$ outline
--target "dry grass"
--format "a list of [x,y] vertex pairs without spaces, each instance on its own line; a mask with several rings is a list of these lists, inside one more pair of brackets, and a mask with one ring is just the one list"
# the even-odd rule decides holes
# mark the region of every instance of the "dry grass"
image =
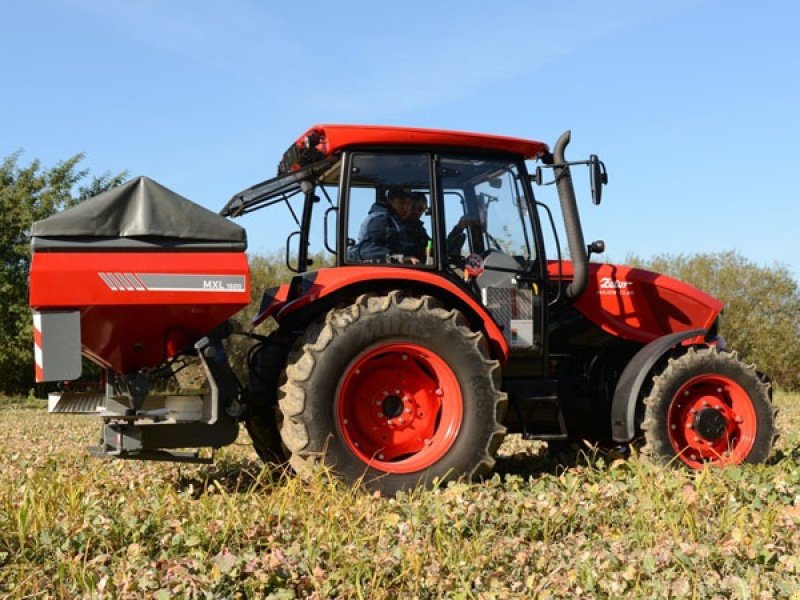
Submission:
[[503,473],[480,485],[451,484],[448,488],[386,499],[340,485],[322,475],[309,481],[261,468],[243,433],[239,443],[218,453],[215,467],[102,461],[88,457],[83,447],[94,442],[100,426],[95,418],[48,416],[37,402],[0,399],[0,597],[155,597],[273,597],[453,598],[558,597],[678,597],[791,598],[800,596],[800,395],[777,394],[782,434],[774,459],[767,465],[690,473],[653,467],[636,458],[624,460],[589,452],[569,468],[557,468],[535,447],[509,440],[499,470]]

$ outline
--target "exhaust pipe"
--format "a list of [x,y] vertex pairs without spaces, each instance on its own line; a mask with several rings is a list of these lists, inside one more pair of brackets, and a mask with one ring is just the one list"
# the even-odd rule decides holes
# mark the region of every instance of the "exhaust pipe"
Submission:
[[[571,300],[577,299],[585,290],[588,279],[588,259],[569,166],[554,166],[554,173],[566,231],[568,239],[568,244],[574,272],[573,280],[566,290],[566,297]],[[566,164],[565,150],[570,141],[571,131],[567,130],[558,138],[553,151],[554,165]]]

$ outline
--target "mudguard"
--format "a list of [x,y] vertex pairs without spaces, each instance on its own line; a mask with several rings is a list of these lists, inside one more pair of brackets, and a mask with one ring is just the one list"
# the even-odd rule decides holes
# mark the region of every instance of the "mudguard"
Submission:
[[275,307],[275,318],[280,323],[315,302],[329,298],[368,282],[367,288],[373,287],[379,283],[394,283],[401,286],[414,284],[434,295],[445,295],[464,311],[468,318],[473,317],[487,336],[493,357],[504,363],[509,359],[510,348],[502,331],[486,309],[472,296],[441,275],[434,272],[403,267],[385,266],[343,266],[345,267],[324,268],[295,277],[287,292],[287,300],[272,303]]
[[630,442],[635,436],[637,402],[642,386],[651,369],[665,353],[679,344],[692,338],[701,337],[707,333],[705,329],[695,329],[671,334],[657,338],[640,349],[626,366],[616,386],[611,409],[611,427],[613,440],[619,442]]

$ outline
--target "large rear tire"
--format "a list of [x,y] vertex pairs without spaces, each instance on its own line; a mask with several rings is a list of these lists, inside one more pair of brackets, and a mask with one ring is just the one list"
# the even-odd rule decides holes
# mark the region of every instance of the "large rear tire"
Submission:
[[721,352],[715,347],[699,349],[690,348],[684,355],[670,360],[662,372],[654,378],[654,386],[645,401],[645,416],[642,427],[645,435],[644,453],[660,464],[675,462],[694,469],[709,465],[729,465],[764,462],[770,454],[775,437],[775,410],[771,403],[768,383],[764,382],[754,367],[741,362],[735,353]]
[[487,474],[494,465],[494,453],[504,438],[505,428],[501,425],[507,402],[506,394],[499,391],[499,362],[490,359],[484,334],[472,331],[461,312],[442,309],[432,297],[405,297],[397,290],[385,296],[360,296],[352,305],[330,311],[323,320],[310,327],[296,350],[289,357],[285,383],[280,390],[279,405],[284,417],[281,432],[285,446],[291,451],[290,465],[301,473],[322,460],[347,482],[362,478],[368,487],[390,495],[405,489],[461,477],[475,478]]
[[287,455],[283,447],[280,434],[280,416],[277,404],[277,392],[286,361],[287,352],[283,345],[264,344],[256,349],[248,361],[249,373],[248,389],[251,397],[250,415],[244,423],[252,441],[255,451],[265,463],[282,464],[287,461]]

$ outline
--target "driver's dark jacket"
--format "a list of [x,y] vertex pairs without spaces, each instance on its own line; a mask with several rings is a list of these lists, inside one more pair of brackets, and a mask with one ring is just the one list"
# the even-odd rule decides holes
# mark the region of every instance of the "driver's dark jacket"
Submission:
[[376,202],[370,209],[367,217],[362,224],[359,233],[359,242],[348,250],[348,260],[355,262],[388,262],[390,255],[414,255],[414,248],[403,223],[385,202]]

